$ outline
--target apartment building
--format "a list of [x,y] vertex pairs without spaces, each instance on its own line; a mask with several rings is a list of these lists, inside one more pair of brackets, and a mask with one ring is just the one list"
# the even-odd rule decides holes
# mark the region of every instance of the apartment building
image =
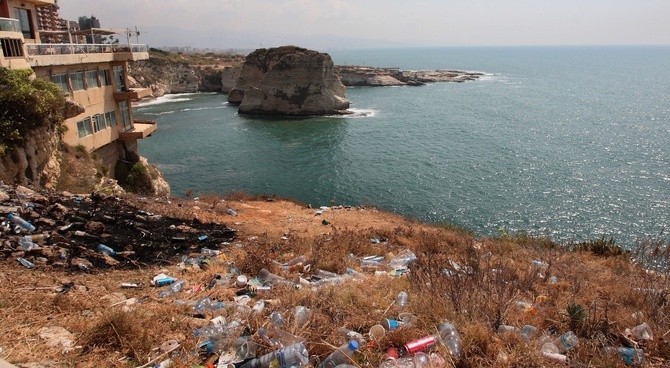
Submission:
[[[75,101],[84,107],[84,113],[66,120],[67,130],[63,137],[64,142],[73,146],[82,145],[92,152],[96,152],[109,167],[112,175],[116,160],[136,161],[139,157],[137,153],[137,140],[145,138],[156,130],[155,121],[134,121],[132,113],[132,101],[151,94],[149,89],[129,89],[127,81],[128,61],[149,59],[147,45],[130,44],[130,36],[126,33],[127,44],[88,44],[76,43],[84,35],[92,35],[91,40],[101,36],[125,33],[127,30],[109,30],[97,28],[84,31],[60,30],[39,30],[37,13],[41,7],[56,5],[54,0],[0,0],[0,67],[18,69],[31,67],[37,77],[54,82]],[[74,43],[44,43],[56,39],[74,40]]]

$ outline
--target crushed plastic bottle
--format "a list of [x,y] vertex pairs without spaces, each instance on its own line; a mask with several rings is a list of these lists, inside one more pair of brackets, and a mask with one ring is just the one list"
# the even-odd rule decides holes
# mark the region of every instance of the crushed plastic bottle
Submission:
[[160,299],[177,293],[180,292],[185,284],[185,280],[180,280],[175,282],[166,290],[161,291],[158,295]]
[[357,340],[361,346],[365,344],[366,342],[365,338],[364,337],[361,333],[342,327],[338,328],[337,333],[340,338],[342,343],[352,340]]
[[28,252],[39,247],[35,244],[30,236],[24,236],[19,239],[19,244],[22,250]]

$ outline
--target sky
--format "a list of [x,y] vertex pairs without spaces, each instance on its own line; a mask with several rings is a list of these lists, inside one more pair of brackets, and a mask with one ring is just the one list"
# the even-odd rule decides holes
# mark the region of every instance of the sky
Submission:
[[550,45],[670,45],[670,0],[355,0],[59,0],[61,15],[64,19],[77,20],[79,16],[94,16],[100,20],[102,28],[138,28],[140,32],[139,43],[148,43],[151,47],[180,46],[223,48],[245,48],[268,47],[290,44],[317,49],[372,47],[385,47]]

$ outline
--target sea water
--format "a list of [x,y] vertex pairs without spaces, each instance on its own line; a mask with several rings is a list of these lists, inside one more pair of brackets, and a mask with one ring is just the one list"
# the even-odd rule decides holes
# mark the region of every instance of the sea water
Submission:
[[241,117],[222,94],[187,94],[168,96],[134,109],[135,118],[156,120],[159,128],[151,137],[140,141],[140,151],[165,174],[174,195],[182,196],[189,189],[197,193],[224,193],[236,191],[289,197],[317,206],[331,203],[352,205],[367,204],[425,221],[463,226],[483,235],[528,233],[562,242],[614,237],[619,244],[630,245],[648,236],[658,238],[670,224],[670,47],[510,47],[352,50],[327,50],[337,64],[397,67],[408,70],[431,69],[458,69],[485,73],[479,80],[465,83],[436,83],[420,87],[358,87],[345,90],[354,116],[296,119]]

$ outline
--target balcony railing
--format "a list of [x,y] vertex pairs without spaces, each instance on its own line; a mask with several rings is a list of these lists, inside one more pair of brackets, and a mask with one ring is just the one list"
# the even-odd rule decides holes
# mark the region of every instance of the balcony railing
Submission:
[[20,28],[19,21],[16,19],[4,18],[0,18],[0,31],[9,32],[20,32]]
[[85,54],[116,53],[125,53],[130,52],[135,53],[144,52],[148,52],[148,46],[144,44],[132,44],[128,45],[114,44],[25,44],[26,50],[29,56],[52,55]]

